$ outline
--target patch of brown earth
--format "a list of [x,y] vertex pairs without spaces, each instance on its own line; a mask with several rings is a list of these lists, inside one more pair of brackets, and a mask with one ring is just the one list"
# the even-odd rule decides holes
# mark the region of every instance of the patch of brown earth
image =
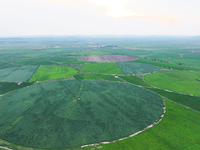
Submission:
[[130,61],[139,59],[137,57],[122,55],[92,55],[90,56],[86,56],[78,58],[80,60],[84,61],[99,62],[117,62]]

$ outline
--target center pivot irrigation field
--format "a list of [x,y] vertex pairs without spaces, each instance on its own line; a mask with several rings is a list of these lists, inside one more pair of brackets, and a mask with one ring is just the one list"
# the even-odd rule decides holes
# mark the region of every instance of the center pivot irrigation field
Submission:
[[128,61],[137,60],[137,57],[122,55],[91,55],[93,56],[88,56],[80,57],[79,60],[87,61],[98,62],[119,62]]
[[59,81],[45,82],[37,84],[21,89],[12,92],[0,97],[0,116],[4,116],[0,121],[0,137],[5,140],[20,145],[39,148],[71,148],[93,143],[116,140],[130,135],[143,129],[157,120],[161,115],[163,111],[163,101],[159,96],[149,91],[130,84],[107,81],[83,80],[69,80],[67,81],[61,80]]

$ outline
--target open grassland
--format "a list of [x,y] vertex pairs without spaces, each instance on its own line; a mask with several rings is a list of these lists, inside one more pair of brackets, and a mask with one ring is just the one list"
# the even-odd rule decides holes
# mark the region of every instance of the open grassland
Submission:
[[121,81],[121,82],[123,81],[119,79],[114,76],[109,75],[95,74],[77,74],[79,75],[75,75],[74,78],[77,79],[87,79],[102,80],[117,81]]
[[118,62],[117,64],[124,74],[128,75],[135,74],[143,74],[152,72],[157,71],[159,70],[159,66],[158,68],[157,66],[143,63],[126,62]]
[[0,83],[0,95],[8,92],[13,90],[28,86],[32,85],[34,83],[29,82],[17,83],[1,82]]
[[[172,102],[166,100],[166,112],[164,117],[162,121],[158,124],[134,137],[129,138],[121,141],[109,144],[102,144],[97,146],[97,147],[101,147],[101,149],[108,150],[127,149],[125,150],[145,150],[149,149],[156,150],[187,150],[199,150],[200,146],[200,142],[199,144],[200,138],[200,117],[199,113],[183,107],[179,105]],[[90,147],[86,147],[82,149],[86,150],[90,150],[95,147],[94,146]]]
[[172,69],[170,68],[177,70],[193,70],[200,71],[200,69],[187,67],[180,65],[178,65],[167,63],[157,61],[153,61],[148,59],[139,59],[133,62],[145,63],[155,65],[165,69]]
[[180,93],[198,95],[200,95],[200,89],[199,91],[200,84],[200,80],[199,82],[200,76],[200,72],[186,71],[160,71],[162,72],[157,72],[152,74],[148,74],[144,76],[144,80],[151,85],[152,85],[159,88],[168,90]]
[[37,66],[28,66],[12,65],[7,65],[1,68],[0,69],[0,81],[7,82],[24,82],[28,81],[33,74],[36,70],[39,67]]
[[19,145],[38,148],[54,149],[65,149],[98,142],[109,141],[115,140],[127,136],[143,129],[157,120],[163,112],[163,101],[159,96],[147,90],[130,84],[107,81],[81,80],[74,80],[62,81],[44,82],[20,89],[16,90],[0,97],[0,116],[5,116],[0,119],[0,138]]
[[142,79],[135,76],[119,76],[120,78],[130,83],[142,86],[150,86],[142,80]]
[[75,69],[70,67],[62,66],[45,66],[41,65],[33,75],[30,79],[29,81],[40,81],[51,80],[55,79],[64,78],[75,74],[79,72]]
[[180,94],[171,92],[164,91],[164,90],[152,88],[147,88],[150,90],[157,93],[162,96],[168,99],[181,104],[185,106],[187,106],[195,110],[200,111],[200,97],[193,96]]
[[112,62],[108,63],[101,63],[89,64],[82,66],[82,69],[89,72],[99,73],[106,74],[123,74],[123,73],[117,64],[118,63]]

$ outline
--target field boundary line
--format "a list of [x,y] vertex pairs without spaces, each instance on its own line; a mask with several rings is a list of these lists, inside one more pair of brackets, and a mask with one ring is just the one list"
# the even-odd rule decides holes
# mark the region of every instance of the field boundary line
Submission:
[[139,131],[126,137],[122,138],[112,141],[109,142],[105,141],[107,142],[93,143],[95,144],[82,145],[81,148],[87,147],[90,146],[96,146],[102,144],[108,144],[113,143],[124,140],[128,138],[133,137],[149,129],[150,128],[151,128],[157,124],[161,122],[166,112],[166,107],[165,100],[163,100],[163,112],[162,112],[160,117],[154,122],[142,130]]

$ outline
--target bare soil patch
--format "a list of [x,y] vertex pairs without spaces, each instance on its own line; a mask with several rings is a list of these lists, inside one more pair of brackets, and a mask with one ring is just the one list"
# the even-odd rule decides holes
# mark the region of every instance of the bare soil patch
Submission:
[[119,62],[130,61],[139,59],[137,57],[122,55],[92,55],[90,56],[86,56],[78,58],[80,60],[86,61],[99,62]]

